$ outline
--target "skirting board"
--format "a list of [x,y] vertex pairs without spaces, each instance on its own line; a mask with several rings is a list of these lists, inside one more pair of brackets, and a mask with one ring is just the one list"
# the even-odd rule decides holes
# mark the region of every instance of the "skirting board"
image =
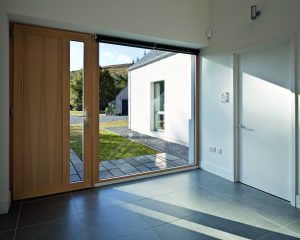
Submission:
[[296,195],[296,207],[300,209],[300,195]]
[[4,214],[8,212],[10,207],[11,200],[10,196],[11,196],[10,192],[9,192],[7,200],[1,200],[0,203],[0,214]]
[[203,161],[201,161],[200,164],[200,168],[206,171],[221,177],[234,182],[233,173],[223,168],[221,168],[213,164]]

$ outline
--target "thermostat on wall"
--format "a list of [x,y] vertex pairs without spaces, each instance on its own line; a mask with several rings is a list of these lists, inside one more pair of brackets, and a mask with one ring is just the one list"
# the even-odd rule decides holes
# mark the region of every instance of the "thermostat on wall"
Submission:
[[225,103],[229,102],[229,92],[220,92],[218,96],[219,101],[223,103]]

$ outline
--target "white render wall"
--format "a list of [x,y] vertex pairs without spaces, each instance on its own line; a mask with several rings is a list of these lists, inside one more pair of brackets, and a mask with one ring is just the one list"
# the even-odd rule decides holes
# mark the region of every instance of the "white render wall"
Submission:
[[[181,144],[188,146],[189,142],[189,119],[191,119],[191,110],[192,106],[191,101],[191,55],[183,54],[176,54],[169,57],[131,71],[129,77],[129,100],[129,128],[132,130]],[[153,132],[153,108],[151,100],[153,96],[152,84],[157,81],[165,81],[165,129],[164,133]]]
[[[211,0],[211,5],[210,20],[212,32],[212,38],[210,41],[210,46],[202,52],[201,97],[200,101],[201,131],[201,168],[216,174],[222,177],[232,180],[234,179],[234,132],[233,81],[233,53],[241,49],[255,46],[291,35],[295,37],[296,45],[294,52],[296,56],[296,68],[298,87],[299,93],[299,80],[300,62],[298,58],[300,55],[300,13],[299,15],[300,4],[300,0],[242,0],[228,0],[224,1],[220,0]],[[250,21],[250,5],[257,4],[259,10],[261,10],[261,15],[254,21]],[[226,104],[218,102],[218,93],[222,91],[226,91],[230,93],[230,102]],[[300,207],[300,180],[299,175],[300,169],[299,158],[297,163],[298,184],[296,181],[298,200],[298,207]],[[223,149],[222,155],[220,155],[209,152],[209,146],[215,146]]]

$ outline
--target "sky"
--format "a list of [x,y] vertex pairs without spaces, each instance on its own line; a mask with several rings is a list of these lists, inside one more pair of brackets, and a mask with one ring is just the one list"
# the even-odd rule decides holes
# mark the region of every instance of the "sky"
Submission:
[[[100,49],[99,60],[100,66],[105,66],[117,64],[130,63],[134,60],[135,62],[137,57],[140,58],[144,56],[144,52],[149,52],[148,49],[137,48],[117,45],[112,44],[100,43],[99,51]],[[71,41],[70,46],[70,71],[78,70],[83,68],[83,43],[81,42]]]

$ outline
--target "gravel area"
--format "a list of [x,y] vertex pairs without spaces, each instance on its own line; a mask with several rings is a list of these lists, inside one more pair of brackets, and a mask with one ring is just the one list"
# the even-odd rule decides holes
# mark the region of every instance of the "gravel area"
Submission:
[[185,146],[178,144],[170,142],[157,138],[146,135],[130,130],[126,127],[118,127],[114,128],[109,128],[107,129],[118,134],[124,137],[145,145],[149,147],[158,151],[170,154],[174,156],[176,156],[181,159],[188,160],[188,154],[189,148]]

